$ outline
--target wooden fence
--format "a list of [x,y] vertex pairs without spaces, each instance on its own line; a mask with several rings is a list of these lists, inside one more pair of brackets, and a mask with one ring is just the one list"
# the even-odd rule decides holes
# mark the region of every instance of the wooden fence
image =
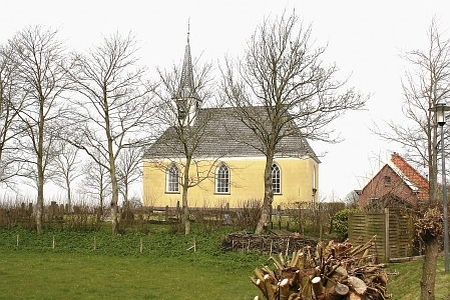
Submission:
[[413,218],[409,215],[399,213],[399,211],[386,209],[384,213],[353,214],[349,216],[349,241],[355,245],[364,244],[376,235],[374,240],[376,244],[371,249],[377,256],[379,262],[388,262],[396,258],[409,257],[418,254],[414,246],[414,235]]

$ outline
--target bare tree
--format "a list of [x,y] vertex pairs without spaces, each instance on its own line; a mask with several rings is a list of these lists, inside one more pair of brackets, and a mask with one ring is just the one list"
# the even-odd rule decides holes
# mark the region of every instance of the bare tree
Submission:
[[79,149],[66,142],[62,140],[58,142],[58,151],[59,155],[55,159],[55,177],[53,180],[54,183],[64,189],[67,193],[67,201],[68,211],[71,212],[72,210],[72,186],[75,180],[83,174],[79,172],[79,166],[81,162],[78,155]]
[[359,197],[356,191],[351,191],[351,192],[347,194],[344,198],[343,202],[345,203],[347,208],[356,208],[358,207],[358,203]]
[[37,190],[37,208],[36,221],[38,234],[42,233],[42,224],[44,197],[44,185],[49,176],[48,168],[56,156],[54,143],[57,139],[57,134],[65,116],[64,102],[62,101],[62,93],[66,90],[68,83],[64,64],[64,47],[57,38],[57,31],[35,26],[18,32],[10,42],[13,51],[12,55],[18,74],[18,87],[24,100],[23,107],[18,114],[24,135],[19,142],[21,152],[20,154],[25,164],[22,175],[31,179],[35,182]]
[[[150,132],[153,111],[150,96],[151,87],[144,81],[145,69],[137,65],[135,40],[131,34],[123,38],[117,33],[109,38],[104,38],[103,45],[95,47],[86,55],[79,55],[77,59],[77,67],[71,71],[72,78],[76,85],[76,91],[83,96],[78,103],[80,121],[77,130],[78,137],[72,143],[85,151],[96,163],[101,165],[108,170],[111,182],[112,196],[111,200],[112,230],[113,235],[118,234],[118,221],[117,217],[119,192],[119,183],[117,169],[117,160],[122,150],[134,143],[137,137]],[[99,160],[97,153],[101,154],[103,159]]]
[[[431,109],[439,103],[444,103],[450,98],[450,39],[442,37],[438,29],[437,23],[434,18],[428,30],[428,42],[427,49],[408,52],[404,57],[410,64],[410,70],[406,72],[403,84],[404,97],[403,112],[408,122],[397,123],[389,122],[389,131],[385,132],[375,129],[378,134],[386,140],[400,144],[404,149],[405,157],[417,166],[428,166],[428,175],[430,187],[429,192],[429,205],[421,209],[420,215],[427,216],[438,204],[438,146],[437,121]],[[439,249],[439,239],[442,235],[442,226],[433,226],[426,222],[427,228],[418,229],[425,246],[425,258],[423,264],[423,272],[421,282],[421,299],[434,299],[435,282],[437,261]]]
[[[299,134],[299,130],[305,139],[318,140],[329,142],[338,142],[337,138],[332,136],[333,131],[328,125],[348,110],[355,110],[363,107],[367,99],[351,88],[344,90],[345,81],[335,80],[338,70],[336,65],[325,66],[321,59],[327,47],[315,47],[310,40],[312,31],[311,25],[305,28],[294,11],[290,16],[285,14],[271,22],[266,20],[259,25],[249,41],[244,57],[235,64],[227,58],[223,73],[224,77],[224,91],[230,104],[239,109],[239,117],[246,126],[252,129],[260,143],[254,147],[267,157],[264,173],[264,183],[265,189],[261,217],[254,233],[260,234],[270,217],[270,209],[273,198],[271,168],[275,154],[280,151],[277,147],[282,139]],[[253,107],[265,108],[265,115],[255,113]]]
[[[200,151],[201,145],[207,137],[205,129],[212,117],[211,113],[207,110],[202,110],[201,107],[211,100],[213,91],[212,89],[211,64],[200,65],[192,62],[188,33],[188,38],[182,68],[174,66],[170,72],[158,70],[161,81],[161,89],[156,92],[161,101],[158,117],[165,133],[150,147],[146,154],[150,159],[158,158],[168,160],[180,168],[179,181],[181,188],[181,200],[183,211],[182,221],[184,226],[186,235],[190,233],[189,207],[188,194],[190,188],[197,186],[210,177],[217,157],[206,162]],[[167,163],[162,163],[159,167],[166,173],[168,167]]]
[[13,183],[13,178],[17,175],[20,168],[18,160],[16,145],[16,140],[20,135],[20,129],[17,123],[19,119],[18,114],[23,108],[23,99],[18,91],[17,81],[18,79],[17,68],[12,58],[13,49],[10,45],[0,46],[0,184],[4,184],[8,186]]
[[87,195],[98,201],[99,209],[99,216],[103,216],[103,211],[105,200],[106,199],[111,196],[111,181],[109,177],[109,173],[108,169],[104,167],[105,163],[97,163],[97,161],[102,161],[102,156],[98,154],[96,160],[89,158],[87,162],[82,165],[81,172],[84,175],[77,189],[80,194]]
[[131,147],[129,148],[125,148],[121,153],[118,158],[117,167],[119,186],[119,190],[122,195],[124,203],[124,206],[128,208],[129,194],[131,185],[142,177],[142,172],[140,166],[142,159],[142,155],[143,155],[141,147]]

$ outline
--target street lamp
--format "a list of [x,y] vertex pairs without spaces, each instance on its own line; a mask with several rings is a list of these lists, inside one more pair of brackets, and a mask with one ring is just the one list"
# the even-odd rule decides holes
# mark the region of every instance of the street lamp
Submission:
[[444,218],[444,247],[445,269],[445,273],[449,272],[450,267],[449,256],[449,243],[448,220],[448,211],[447,192],[446,181],[445,162],[444,139],[444,131],[443,127],[446,122],[445,112],[450,110],[450,107],[443,103],[437,103],[435,107],[430,109],[435,112],[437,124],[441,127],[441,136],[442,174],[443,196],[443,204],[444,212],[443,210]]

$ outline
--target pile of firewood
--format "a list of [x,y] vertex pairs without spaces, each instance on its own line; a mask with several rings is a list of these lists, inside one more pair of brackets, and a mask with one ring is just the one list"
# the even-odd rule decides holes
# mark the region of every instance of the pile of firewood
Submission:
[[[260,290],[267,300],[306,300],[321,299],[328,300],[349,299],[353,300],[386,299],[391,297],[386,290],[386,284],[388,280],[388,275],[384,270],[386,266],[382,264],[376,264],[376,257],[370,253],[370,249],[374,244],[375,237],[363,245],[355,246],[348,242],[338,243],[331,240],[328,244],[318,243],[316,248],[307,247],[301,251],[294,252],[287,261],[281,253],[277,258],[270,256],[274,266],[274,270],[266,266],[255,269],[252,281]],[[256,296],[253,300],[259,300],[260,296]]]

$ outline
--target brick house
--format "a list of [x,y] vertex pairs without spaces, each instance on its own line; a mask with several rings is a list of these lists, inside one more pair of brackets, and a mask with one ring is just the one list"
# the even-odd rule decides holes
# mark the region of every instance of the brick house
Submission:
[[400,208],[404,209],[413,208],[420,202],[428,200],[429,190],[429,184],[428,180],[409,164],[397,153],[393,153],[389,162],[383,166],[379,172],[372,178],[362,190],[358,191],[359,199],[359,206],[365,211],[379,211],[385,208]]

